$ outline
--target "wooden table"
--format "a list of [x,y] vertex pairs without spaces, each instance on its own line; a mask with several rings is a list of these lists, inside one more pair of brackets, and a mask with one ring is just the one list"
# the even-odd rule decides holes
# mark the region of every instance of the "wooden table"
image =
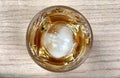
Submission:
[[[109,78],[107,77],[114,78],[120,78],[120,0],[0,0],[0,78],[18,78],[16,77],[23,78],[91,78],[89,77],[96,78]],[[93,48],[92,48],[90,56],[88,58],[81,66],[74,70],[69,72],[63,73],[55,73],[47,71],[35,64],[29,55],[27,50],[26,47],[26,43],[25,39],[26,35],[26,31],[30,21],[34,15],[42,9],[52,5],[66,5],[72,7],[77,10],[81,12],[87,18],[91,25],[93,30],[94,36],[94,41]]]

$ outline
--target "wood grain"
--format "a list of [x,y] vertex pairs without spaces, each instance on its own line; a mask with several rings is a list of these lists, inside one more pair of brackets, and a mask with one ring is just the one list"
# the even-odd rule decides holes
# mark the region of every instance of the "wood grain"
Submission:
[[[0,78],[49,78],[91,78],[120,78],[120,0],[0,0]],[[77,10],[81,12],[88,20],[90,23],[93,30],[94,37],[94,41],[93,48],[92,48],[90,56],[88,58],[81,66],[74,70],[69,72],[63,73],[55,73],[47,71],[43,69],[33,62],[27,51],[25,42],[26,32],[28,26],[30,21],[34,15],[42,9],[49,6],[53,6],[51,5],[64,5],[72,7]]]

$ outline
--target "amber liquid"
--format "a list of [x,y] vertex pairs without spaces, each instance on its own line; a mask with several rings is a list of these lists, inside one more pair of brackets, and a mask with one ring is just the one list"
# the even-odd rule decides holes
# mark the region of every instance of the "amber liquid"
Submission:
[[[88,36],[87,37],[87,32],[85,27],[84,24],[79,16],[73,12],[69,12],[68,10],[62,8],[58,8],[54,10],[53,10],[49,13],[45,13],[40,17],[36,20],[35,21],[32,26],[29,33],[30,33],[29,38],[32,54],[34,59],[37,60],[37,64],[38,63],[45,66],[52,67],[51,69],[54,68],[58,68],[53,66],[65,66],[72,63],[73,62],[79,59],[80,60],[82,60],[86,54],[89,46],[90,46],[90,40]],[[45,39],[44,38],[45,34],[48,33],[55,34],[55,32],[57,33],[62,27],[66,26],[72,33],[73,42],[74,44],[69,53],[64,56],[59,58],[54,57],[49,51],[50,50],[46,49],[52,46],[48,46],[46,47],[43,42],[44,42]],[[59,25],[59,26],[56,25],[60,24]],[[41,19],[44,18],[43,20]]]

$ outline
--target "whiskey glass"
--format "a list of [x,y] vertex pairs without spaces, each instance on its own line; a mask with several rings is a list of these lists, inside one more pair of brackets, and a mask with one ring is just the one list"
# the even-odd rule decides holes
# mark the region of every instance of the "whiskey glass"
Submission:
[[89,23],[85,17],[78,11],[72,8],[65,6],[53,6],[46,8],[37,13],[33,18],[28,27],[26,35],[26,43],[28,51],[33,60],[40,66],[50,71],[57,72],[62,72],[69,71],[74,69],[83,63],[88,56],[89,54],[89,52],[92,46],[93,40],[93,35],[91,27]]

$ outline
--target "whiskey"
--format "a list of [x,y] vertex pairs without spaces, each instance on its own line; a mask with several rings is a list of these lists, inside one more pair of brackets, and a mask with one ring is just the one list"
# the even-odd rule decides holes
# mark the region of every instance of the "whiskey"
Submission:
[[36,15],[33,19],[31,24],[30,24],[28,29],[26,39],[27,37],[27,46],[30,54],[35,62],[42,67],[48,70],[57,72],[68,71],[73,69],[77,67],[85,58],[88,54],[88,50],[89,50],[92,44],[92,31],[88,22],[84,17],[84,16],[79,13],[78,11],[74,10],[71,8],[63,6],[52,6],[54,7],[49,7],[43,10]]

